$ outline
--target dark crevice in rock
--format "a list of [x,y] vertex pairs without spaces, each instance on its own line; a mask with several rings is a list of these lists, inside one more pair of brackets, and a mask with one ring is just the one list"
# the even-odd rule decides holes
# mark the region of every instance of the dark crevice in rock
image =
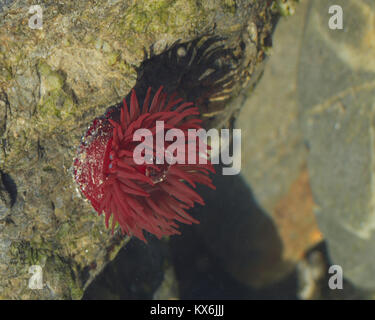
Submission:
[[7,174],[1,171],[0,170],[0,175],[1,179],[0,184],[0,197],[9,207],[13,206],[17,199],[17,187],[13,179]]

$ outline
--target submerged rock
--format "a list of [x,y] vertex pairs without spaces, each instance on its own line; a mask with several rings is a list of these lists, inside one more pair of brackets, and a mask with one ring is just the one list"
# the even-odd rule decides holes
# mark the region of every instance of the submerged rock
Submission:
[[307,153],[302,129],[299,120],[299,108],[297,84],[299,46],[303,39],[303,28],[308,3],[304,2],[297,9],[295,16],[280,21],[274,31],[272,54],[264,68],[264,73],[256,88],[248,91],[246,95],[233,102],[242,106],[234,126],[242,131],[242,164],[240,176],[225,177],[217,177],[214,183],[218,188],[207,197],[207,210],[213,214],[204,218],[199,228],[206,245],[219,260],[224,268],[235,278],[242,283],[255,288],[263,288],[281,281],[291,274],[306,252],[323,239],[319,230],[313,211],[315,205],[310,186],[310,177],[307,167]]
[[375,6],[373,1],[357,0],[336,1],[335,4],[341,5],[344,13],[344,30],[331,30],[326,26],[329,18],[327,3],[323,0],[311,1],[299,63],[298,95],[301,108],[301,121],[308,149],[308,166],[312,190],[316,204],[316,214],[319,226],[328,244],[328,249],[332,262],[342,267],[344,277],[359,287],[375,290],[375,261],[373,257],[375,253],[374,168],[374,108],[375,86],[375,29],[373,17]]
[[[231,123],[235,109],[225,105],[226,101],[248,84],[257,64],[263,60],[278,13],[265,1],[205,1],[200,3],[188,0],[166,1],[80,1],[50,2],[41,6],[43,15],[43,29],[29,29],[29,1],[16,0],[3,7],[0,16],[0,115],[6,114],[6,120],[0,118],[0,170],[13,177],[17,190],[17,198],[0,233],[0,256],[0,298],[35,298],[44,299],[81,298],[83,291],[115,255],[124,242],[124,238],[116,234],[112,236],[105,228],[103,218],[97,216],[91,207],[78,193],[71,174],[72,159],[82,136],[93,119],[103,114],[108,107],[121,101],[138,82],[137,78],[146,82],[159,75],[145,73],[145,60],[160,56],[178,40],[188,45],[201,38],[219,37],[223,49],[229,49],[221,59],[211,58],[210,62],[219,70],[226,70],[222,75],[234,80],[230,88],[215,87],[215,97],[211,95],[202,103],[201,111],[207,127],[220,127]],[[43,290],[32,290],[28,287],[29,269],[33,265],[41,265],[43,272]],[[190,67],[181,73],[180,82],[188,83]],[[172,62],[164,55],[162,61]],[[208,79],[208,87],[214,87]],[[203,43],[196,43],[198,49]]]

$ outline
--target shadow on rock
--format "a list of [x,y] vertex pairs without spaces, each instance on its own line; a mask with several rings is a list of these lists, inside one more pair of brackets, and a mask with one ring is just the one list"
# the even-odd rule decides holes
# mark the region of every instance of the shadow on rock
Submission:
[[[215,191],[205,189],[200,192],[206,202],[206,206],[194,209],[193,215],[201,221],[200,225],[182,227],[182,236],[172,239],[171,244],[182,298],[191,298],[195,297],[236,299],[257,297],[282,298],[295,297],[296,284],[295,276],[291,271],[285,279],[285,268],[293,270],[288,263],[282,260],[282,244],[277,230],[271,219],[257,204],[250,189],[240,176],[221,176],[221,168],[216,168],[218,173],[214,178]],[[285,288],[279,292],[273,291],[276,287]]]

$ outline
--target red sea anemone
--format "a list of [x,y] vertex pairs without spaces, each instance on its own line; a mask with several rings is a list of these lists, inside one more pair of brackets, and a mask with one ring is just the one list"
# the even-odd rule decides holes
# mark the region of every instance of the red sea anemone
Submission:
[[[215,172],[209,160],[206,164],[158,164],[154,163],[137,165],[133,157],[133,151],[140,142],[133,141],[134,132],[138,129],[143,128],[149,129],[154,136],[156,132],[156,121],[164,121],[165,129],[176,128],[182,130],[185,135],[184,145],[186,149],[192,141],[187,135],[188,129],[201,129],[201,120],[197,118],[199,111],[192,103],[181,103],[183,99],[175,99],[175,95],[167,96],[161,86],[151,101],[151,87],[147,93],[141,110],[134,89],[130,99],[130,110],[124,98],[120,112],[113,110],[104,117],[95,119],[85,136],[78,150],[78,155],[74,162],[74,176],[82,192],[99,214],[105,213],[105,221],[107,229],[112,215],[112,233],[117,222],[124,234],[133,235],[144,241],[143,229],[159,237],[165,235],[180,234],[176,221],[188,224],[199,222],[189,215],[185,210],[192,208],[196,202],[204,205],[204,201],[194,189],[198,183],[214,188],[209,177],[209,172]],[[198,159],[198,143],[194,151]],[[173,142],[164,142],[166,148]],[[157,151],[153,151],[155,160]]]

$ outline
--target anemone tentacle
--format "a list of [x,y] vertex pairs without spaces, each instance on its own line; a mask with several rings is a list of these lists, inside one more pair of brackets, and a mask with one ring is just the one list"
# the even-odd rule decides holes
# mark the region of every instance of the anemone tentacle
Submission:
[[[174,94],[168,97],[161,86],[152,98],[149,87],[141,108],[134,89],[131,92],[129,108],[125,98],[117,118],[111,112],[104,118],[96,119],[86,135],[86,140],[79,150],[78,155],[74,162],[75,178],[80,187],[82,192],[92,204],[94,208],[100,215],[104,213],[107,228],[112,217],[111,227],[113,232],[117,223],[123,233],[135,236],[146,242],[143,231],[147,231],[159,238],[166,235],[180,234],[177,222],[188,224],[200,222],[186,212],[197,203],[204,205],[202,197],[194,190],[199,183],[215,189],[208,174],[216,172],[208,159],[205,163],[200,162],[201,158],[199,146],[189,148],[189,144],[194,141],[188,137],[188,129],[201,129],[201,120],[197,117],[200,111],[190,102],[184,102]],[[142,128],[149,129],[153,137],[157,134],[156,121],[164,121],[164,131],[173,128],[180,129],[184,134],[185,139],[183,145],[186,151],[181,157],[194,157],[198,160],[197,164],[180,163],[168,164],[146,163],[142,165],[136,164],[133,157],[133,153],[137,143],[133,141],[133,136],[136,130]],[[158,156],[153,144],[151,149],[154,160]],[[173,142],[164,142],[165,149]],[[197,138],[199,143],[204,143]]]

